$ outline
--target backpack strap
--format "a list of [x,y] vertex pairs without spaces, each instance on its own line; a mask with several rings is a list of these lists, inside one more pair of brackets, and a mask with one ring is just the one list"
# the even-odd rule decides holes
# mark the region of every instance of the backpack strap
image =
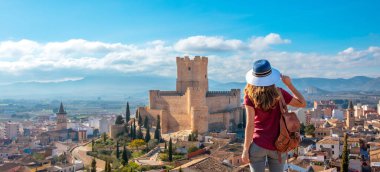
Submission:
[[283,114],[287,112],[288,112],[287,105],[285,101],[280,88],[277,88],[277,91],[280,97],[279,103],[281,112]]

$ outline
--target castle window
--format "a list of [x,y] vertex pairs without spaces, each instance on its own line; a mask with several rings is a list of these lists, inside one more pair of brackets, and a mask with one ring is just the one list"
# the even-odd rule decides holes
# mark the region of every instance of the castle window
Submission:
[[207,75],[205,75],[205,78],[207,78]]
[[191,69],[191,67],[188,67],[189,72]]

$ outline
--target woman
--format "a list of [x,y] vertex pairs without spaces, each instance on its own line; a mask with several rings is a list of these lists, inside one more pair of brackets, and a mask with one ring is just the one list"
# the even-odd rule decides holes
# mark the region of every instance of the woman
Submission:
[[[250,168],[252,172],[265,172],[266,163],[267,161],[269,167],[269,171],[274,172],[283,172],[286,153],[280,154],[276,151],[275,142],[279,133],[280,119],[280,109],[279,105],[280,95],[280,91],[286,103],[287,104],[296,107],[306,107],[306,102],[304,98],[293,85],[290,78],[284,75],[281,75],[279,71],[271,67],[270,63],[266,60],[259,60],[254,62],[253,69],[247,72],[246,77],[247,85],[245,89],[245,93],[244,102],[247,114],[247,122],[245,132],[245,136],[244,147],[242,157],[243,163],[250,163]],[[289,89],[292,92],[293,96],[286,91],[275,86],[275,83],[280,79]]]

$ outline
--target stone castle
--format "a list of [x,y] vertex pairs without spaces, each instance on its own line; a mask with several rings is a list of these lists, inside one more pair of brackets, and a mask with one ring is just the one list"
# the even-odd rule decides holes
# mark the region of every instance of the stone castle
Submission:
[[196,56],[193,60],[186,56],[185,58],[176,57],[177,69],[176,91],[171,91],[149,90],[149,106],[145,107],[139,107],[139,111],[142,116],[148,116],[151,122],[155,122],[158,115],[160,115],[161,131],[162,134],[184,130],[188,130],[197,131],[202,134],[211,131],[217,131],[226,130],[230,131],[235,129],[237,125],[242,122],[243,109],[240,102],[241,93],[239,89],[232,89],[229,91],[209,91],[208,84],[208,77],[207,72],[208,58]]

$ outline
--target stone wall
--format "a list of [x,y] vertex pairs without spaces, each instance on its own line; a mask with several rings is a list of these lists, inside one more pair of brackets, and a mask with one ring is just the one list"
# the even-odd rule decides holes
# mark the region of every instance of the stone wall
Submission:
[[109,134],[110,138],[115,139],[117,138],[119,134],[123,133],[125,129],[124,125],[112,125],[110,126],[110,130]]

